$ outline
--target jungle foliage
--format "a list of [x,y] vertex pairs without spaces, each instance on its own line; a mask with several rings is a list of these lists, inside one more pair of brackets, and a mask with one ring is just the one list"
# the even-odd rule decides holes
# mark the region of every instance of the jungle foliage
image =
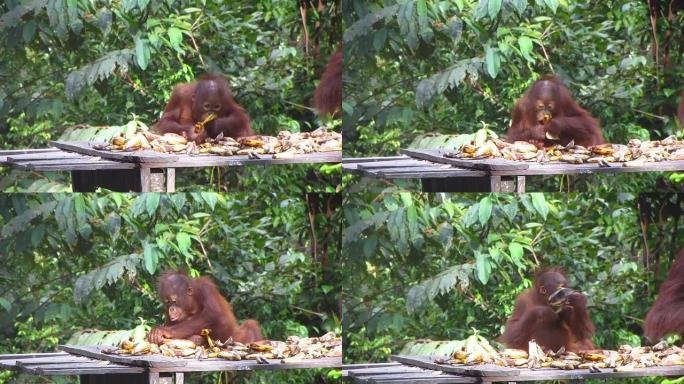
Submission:
[[531,285],[533,271],[542,266],[561,266],[567,270],[572,284],[588,296],[588,309],[597,329],[594,341],[596,345],[613,349],[622,344],[638,345],[645,342],[642,337],[642,320],[657,294],[656,286],[664,279],[676,253],[684,244],[679,227],[683,206],[680,196],[623,193],[599,194],[413,194],[389,189],[380,194],[372,193],[348,195],[344,203],[343,259],[345,264],[344,307],[345,356],[348,362],[385,361],[416,339],[461,340],[476,332],[493,342],[501,333],[503,325],[512,312],[516,296]]
[[[339,16],[339,1],[332,1],[319,8],[317,2],[282,0],[275,1],[133,0],[9,0],[0,5],[0,121],[0,148],[39,148],[59,137],[82,140],[102,139],[139,124],[150,126],[157,121],[176,83],[189,82],[205,71],[218,71],[227,77],[238,102],[246,108],[257,132],[272,135],[281,130],[304,131],[313,129],[322,124],[310,108],[313,91],[328,59],[341,40],[341,20]],[[223,183],[218,183],[215,169],[196,172],[182,172],[179,186],[209,184],[209,188],[218,191],[240,187],[239,178],[224,170]],[[36,178],[14,184],[18,175],[14,173],[3,181],[5,189],[52,191],[64,189],[64,175],[48,175],[48,179],[33,185]],[[322,191],[334,189],[339,171],[325,166],[315,166],[308,176],[310,184],[321,183],[316,189]],[[306,168],[290,167],[287,183],[304,187],[307,176]],[[251,178],[250,171],[241,172]]]
[[[345,135],[345,154],[355,156],[392,155],[421,135],[429,133],[471,133],[485,126],[501,134],[507,130],[514,101],[540,76],[554,72],[565,81],[580,104],[601,120],[604,135],[608,141],[620,143],[632,138],[659,138],[681,132],[674,118],[680,92],[684,84],[680,75],[684,68],[681,26],[684,18],[679,2],[630,0],[608,1],[578,0],[399,0],[377,1],[350,0],[343,4],[345,55],[345,94],[343,131]],[[670,18],[668,6],[674,2]]]
[[[4,258],[0,271],[0,353],[19,353],[54,350],[58,344],[78,342],[82,344],[112,343],[131,332],[138,334],[163,321],[163,309],[155,293],[156,278],[166,269],[188,270],[193,276],[209,274],[233,305],[238,319],[257,318],[266,337],[281,340],[290,335],[318,335],[332,330],[340,332],[339,306],[341,279],[334,267],[338,262],[339,213],[339,195],[313,194],[294,197],[281,195],[221,194],[207,192],[183,194],[0,194],[0,252]],[[251,382],[271,382],[273,375],[241,376]],[[300,372],[288,377],[306,382],[313,377]],[[92,333],[93,330],[122,332]]]

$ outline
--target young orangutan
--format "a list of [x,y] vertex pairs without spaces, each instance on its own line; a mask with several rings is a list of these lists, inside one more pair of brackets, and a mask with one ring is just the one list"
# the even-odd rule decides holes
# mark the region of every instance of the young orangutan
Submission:
[[249,343],[262,340],[258,322],[252,319],[245,320],[240,326],[230,304],[220,293],[212,281],[207,277],[191,279],[183,273],[177,272],[165,272],[159,279],[159,293],[165,308],[166,321],[164,325],[152,329],[146,338],[151,342],[160,344],[165,339],[190,339],[198,345],[206,345],[206,338],[201,336],[202,329],[209,329],[211,338],[224,341],[231,337],[236,341],[244,343]]
[[595,349],[591,339],[595,329],[590,319],[586,306],[587,299],[584,295],[568,287],[568,283],[565,273],[559,268],[541,269],[536,275],[533,287],[524,292],[518,297],[513,314],[507,321],[504,333],[498,340],[508,347],[527,350],[529,341],[534,339],[542,349],[557,352],[562,346],[567,351],[575,352],[580,350]]

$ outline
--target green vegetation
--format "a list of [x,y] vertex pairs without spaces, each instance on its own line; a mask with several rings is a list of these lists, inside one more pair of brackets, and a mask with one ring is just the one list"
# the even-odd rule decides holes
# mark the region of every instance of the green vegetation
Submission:
[[[0,102],[0,148],[39,148],[60,137],[83,140],[112,136],[129,124],[150,126],[158,120],[175,84],[189,81],[206,71],[218,71],[227,77],[238,102],[246,108],[257,132],[272,135],[281,130],[302,131],[314,129],[321,124],[310,108],[313,91],[328,59],[341,39],[341,20],[339,16],[339,1],[330,1],[320,9],[312,2],[302,2],[302,8],[292,0],[265,1],[171,1],[128,0],[120,1],[42,0],[27,1],[10,0],[0,5]],[[179,172],[178,188],[207,185],[206,189],[220,191],[241,188],[240,177],[253,178],[265,173],[260,170],[235,171],[223,169],[223,178],[216,175],[219,171],[207,169]],[[287,184],[299,186],[312,185],[319,191],[334,189],[340,175],[321,166],[279,168],[278,173],[287,174]],[[54,191],[64,189],[65,175],[49,175],[47,180],[37,180],[35,174],[16,184],[15,179],[27,176],[14,172],[2,182],[5,190]]]
[[[684,13],[675,8],[670,22],[667,18],[667,2],[658,2],[652,30],[648,2],[638,0],[605,1],[527,0],[408,0],[373,1],[349,0],[343,6],[345,53],[345,92],[343,128],[345,156],[380,156],[395,155],[425,134],[471,133],[485,126],[502,136],[508,128],[514,103],[535,80],[546,74],[556,74],[564,80],[579,103],[600,119],[605,139],[611,142],[624,143],[631,138],[659,139],[672,134],[683,135],[674,117],[684,83],[680,74],[684,71],[682,28]],[[558,191],[563,180],[558,177],[531,186],[530,190]],[[657,179],[632,175],[632,180],[653,186]]]
[[[266,337],[280,341],[290,335],[319,335],[332,330],[340,332],[341,326],[338,310],[342,278],[335,268],[338,262],[339,215],[335,209],[339,204],[340,195],[318,194],[292,197],[276,194],[216,193],[162,194],[152,193],[137,195],[111,194],[68,194],[0,195],[0,253],[4,256],[0,273],[0,353],[25,353],[35,351],[50,351],[84,330],[131,330],[143,323],[145,328],[162,322],[163,309],[155,294],[155,280],[163,270],[181,268],[195,275],[209,274],[232,303],[239,319],[257,318]],[[286,380],[310,382],[316,373],[278,373]],[[264,373],[256,375],[239,375],[246,382],[272,382],[273,376]],[[8,377],[10,373],[2,372],[0,379]],[[86,344],[102,340],[91,339]]]
[[682,201],[678,195],[660,195],[617,193],[600,195],[582,194],[412,194],[388,190],[381,194],[360,194],[348,196],[344,204],[345,229],[343,239],[345,318],[345,362],[386,361],[390,354],[398,354],[409,341],[428,338],[434,340],[461,340],[476,331],[493,342],[500,334],[505,321],[512,312],[516,296],[531,285],[531,275],[538,266],[561,266],[567,270],[572,284],[587,294],[589,311],[597,329],[594,339],[596,345],[613,349],[622,344],[642,344],[642,320],[656,295],[655,283],[664,280],[675,254],[684,244],[678,225],[682,211]]

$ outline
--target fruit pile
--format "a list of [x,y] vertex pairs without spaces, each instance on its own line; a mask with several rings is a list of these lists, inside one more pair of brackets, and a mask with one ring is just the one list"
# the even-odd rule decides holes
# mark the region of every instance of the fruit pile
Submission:
[[145,341],[136,342],[131,339],[123,340],[118,347],[105,347],[101,349],[102,353],[129,356],[139,356],[160,354],[167,357],[203,359],[218,358],[234,361],[247,360],[255,360],[259,363],[268,363],[266,359],[279,359],[283,363],[295,363],[303,360],[327,357],[342,357],[342,339],[331,332],[319,337],[302,338],[295,336],[288,337],[286,341],[261,341],[256,343],[244,344],[230,340],[223,342],[211,339],[207,330],[202,331],[207,340],[207,346],[198,346],[193,341],[181,339],[168,339],[163,344],[159,345]]

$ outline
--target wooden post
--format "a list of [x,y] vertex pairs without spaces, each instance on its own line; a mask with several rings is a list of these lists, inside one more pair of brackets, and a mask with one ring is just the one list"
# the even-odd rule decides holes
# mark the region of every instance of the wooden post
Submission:
[[167,168],[166,171],[166,192],[170,193],[175,192],[175,181],[176,169],[174,168]]

